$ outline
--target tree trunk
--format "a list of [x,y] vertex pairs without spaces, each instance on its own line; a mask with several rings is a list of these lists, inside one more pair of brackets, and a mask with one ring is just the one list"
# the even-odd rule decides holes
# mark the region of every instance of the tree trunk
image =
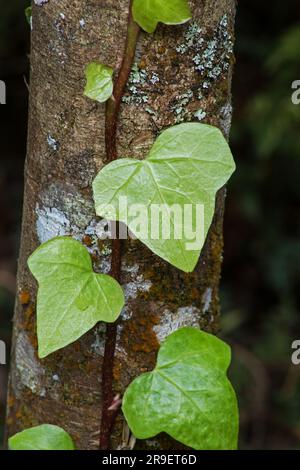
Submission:
[[[37,358],[35,303],[37,286],[27,268],[27,258],[39,244],[58,235],[70,234],[87,245],[93,256],[95,270],[108,273],[110,266],[110,241],[97,243],[96,230],[97,219],[94,213],[91,189],[92,180],[105,163],[105,107],[83,97],[85,65],[90,61],[97,60],[118,69],[121,64],[126,35],[129,0],[50,0],[42,6],[33,5],[33,25],[31,51],[31,70],[28,148],[25,175],[25,191],[22,236],[18,275],[18,296],[15,309],[13,346],[8,405],[7,429],[9,435],[37,424],[52,423],[61,426],[71,434],[79,449],[97,449],[99,440],[101,409],[101,376],[105,326],[101,324],[75,343],[43,360]],[[192,5],[193,21],[183,26],[159,26],[155,35],[141,33],[137,49],[135,80],[129,81],[121,109],[118,136],[118,152],[120,156],[143,158],[160,131],[178,122],[199,120],[220,127],[228,138],[231,118],[231,77],[233,61],[232,46],[235,9],[235,0],[193,0]],[[138,241],[127,241],[123,249],[122,266],[122,282],[126,295],[126,305],[118,330],[117,348],[113,370],[114,390],[122,394],[134,377],[154,368],[159,344],[165,336],[180,326],[197,325],[209,332],[217,333],[219,317],[218,289],[222,256],[222,225],[225,191],[221,189],[217,198],[215,218],[196,270],[191,274],[182,273],[154,255]],[[137,443],[136,448],[177,449],[181,446],[164,435],[150,441]],[[122,439],[123,418],[119,413],[112,441],[113,449],[126,446]]]

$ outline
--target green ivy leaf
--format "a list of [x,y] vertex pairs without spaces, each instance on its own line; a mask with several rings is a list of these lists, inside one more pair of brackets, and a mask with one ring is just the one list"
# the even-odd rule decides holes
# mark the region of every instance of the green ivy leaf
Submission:
[[27,21],[31,28],[32,26],[32,7],[30,6],[25,9],[25,16]]
[[153,33],[157,27],[158,21],[168,25],[176,25],[185,23],[192,18],[190,7],[187,0],[133,0],[133,16],[135,21],[148,33]]
[[[170,128],[162,133],[156,141],[145,161],[140,161],[126,158],[115,161],[104,167],[97,176],[93,184],[94,197],[97,214],[109,220],[117,220],[127,224],[132,233],[156,254],[178,268],[186,272],[193,271],[198,259],[214,215],[216,193],[227,181],[235,169],[233,158],[229,147],[220,130],[209,125],[194,123],[185,123]],[[162,229],[159,237],[154,237],[152,230],[156,222],[152,211],[156,204],[165,207],[164,220],[170,222],[170,239],[162,239]],[[137,227],[135,217],[127,217],[129,208],[138,203],[146,208],[147,213],[142,223],[144,233]],[[194,207],[192,217],[179,220],[172,211],[173,204],[180,206],[183,215],[187,205]],[[195,207],[202,203],[204,210],[204,220],[199,231]],[[126,197],[128,208],[119,203]],[[181,237],[177,236],[180,231]]]
[[112,96],[113,90],[113,82],[112,78],[113,74],[113,69],[100,63],[95,62],[91,62],[85,69],[85,73],[87,81],[84,93],[85,96],[101,103],[105,102]]
[[48,424],[44,424],[39,426],[27,429],[21,432],[16,434],[9,439],[9,449],[12,450],[74,450],[75,448],[72,439],[68,433],[67,433],[60,427]]
[[153,371],[142,375],[133,381],[126,391],[123,400],[123,411],[129,426],[134,435],[139,439],[146,439],[151,438],[160,433],[165,432],[178,441],[192,448],[199,450],[231,450],[237,448],[238,426],[238,409],[235,393],[226,375],[231,355],[229,346],[214,336],[193,328],[187,327],[178,330],[169,336],[162,345],[158,354],[157,365]]
[[28,261],[29,268],[39,283],[39,287],[37,299],[37,328],[39,348],[39,357],[43,358],[55,351],[75,341],[89,330],[99,321],[114,322],[119,315],[124,304],[124,294],[119,284],[111,276],[93,273],[91,258],[86,248],[77,241],[67,237],[57,237],[43,244],[31,255]]

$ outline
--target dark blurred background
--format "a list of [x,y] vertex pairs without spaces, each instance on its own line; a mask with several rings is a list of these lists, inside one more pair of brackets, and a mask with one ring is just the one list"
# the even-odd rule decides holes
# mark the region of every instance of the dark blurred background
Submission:
[[[240,448],[259,449],[300,449],[300,368],[291,364],[292,341],[300,338],[300,223],[299,213],[300,193],[300,107],[291,103],[291,83],[300,78],[300,0],[265,2],[258,0],[243,0],[238,2],[236,37],[236,64],[233,87],[234,115],[231,142],[238,168],[229,185],[225,225],[225,257],[221,287],[223,337],[233,345],[234,357],[231,376],[239,398],[241,415]],[[15,291],[15,277],[21,218],[23,175],[26,139],[29,27],[24,16],[24,7],[30,5],[22,0],[0,0],[0,79],[5,81],[7,86],[7,105],[0,107],[1,146],[0,182],[0,338],[9,344]],[[6,379],[6,368],[0,365],[0,442],[3,432]]]

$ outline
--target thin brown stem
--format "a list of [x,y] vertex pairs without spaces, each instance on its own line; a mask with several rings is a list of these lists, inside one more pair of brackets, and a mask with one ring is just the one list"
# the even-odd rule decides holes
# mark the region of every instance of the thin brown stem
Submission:
[[132,0],[130,2],[130,7],[127,36],[125,50],[122,63],[119,74],[114,87],[113,97],[108,100],[106,108],[106,154],[108,162],[110,162],[117,159],[117,147],[116,143],[118,122],[119,112],[122,98],[131,70],[135,55],[136,47],[140,29],[139,27],[132,17]]
[[[106,111],[106,126],[105,130],[106,144],[106,152],[107,162],[112,162],[118,158],[117,149],[117,137],[118,121],[121,102],[131,70],[134,59],[140,28],[135,22],[132,16],[132,0],[130,0],[130,6],[126,44],[122,63],[114,88],[113,97],[107,102]],[[109,410],[114,398],[113,387],[113,369],[116,344],[117,330],[117,322],[106,326],[105,349],[102,370],[102,412],[100,436],[100,450],[109,450],[111,437],[118,410]],[[117,230],[117,239],[112,241],[112,258],[110,275],[120,282],[121,280],[121,268],[122,246],[121,241],[118,237],[118,228]]]

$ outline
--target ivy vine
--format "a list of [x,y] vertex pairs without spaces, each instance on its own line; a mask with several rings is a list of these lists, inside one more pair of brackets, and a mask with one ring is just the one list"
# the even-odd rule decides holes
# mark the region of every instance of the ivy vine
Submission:
[[[86,86],[83,95],[100,103],[106,102],[106,165],[95,178],[93,185],[96,214],[111,220],[127,223],[130,230],[157,255],[184,272],[192,272],[198,260],[214,214],[216,193],[228,180],[235,168],[234,161],[227,143],[218,128],[198,123],[190,123],[174,126],[161,133],[144,162],[128,158],[118,159],[116,140],[120,104],[133,65],[140,28],[152,34],[160,22],[170,25],[182,24],[192,17],[187,0],[131,0],[130,6],[127,37],[122,65],[115,79],[113,69],[104,64],[92,62],[86,66]],[[195,449],[233,449],[237,448],[238,412],[236,397],[226,374],[230,361],[230,347],[218,338],[195,328],[182,328],[167,337],[159,350],[156,369],[135,379],[126,390],[123,398],[122,409],[130,429],[138,439],[148,439],[164,431],[182,443]],[[102,411],[100,449],[109,449],[111,435],[118,410],[110,408],[114,398],[112,372],[116,342],[117,320],[124,305],[124,296],[121,286],[121,267],[122,245],[119,239],[112,241],[112,259],[110,275],[94,274],[89,253],[79,242],[67,237],[58,237],[40,246],[29,258],[28,265],[39,284],[37,300],[37,322],[39,357],[43,358],[75,341],[102,320],[107,326],[102,382]],[[146,207],[148,221],[152,219],[151,204],[164,203],[172,228],[169,240],[140,235],[119,204],[120,197],[126,197],[129,205],[142,204]],[[73,450],[74,445],[70,436],[62,429],[56,426],[45,424],[17,434],[9,439],[9,449],[58,449]],[[204,207],[203,238],[195,247],[195,240],[184,236],[176,238],[177,224],[171,209],[175,203],[183,208],[185,204],[200,205]],[[195,228],[195,215],[187,228],[191,234]]]

